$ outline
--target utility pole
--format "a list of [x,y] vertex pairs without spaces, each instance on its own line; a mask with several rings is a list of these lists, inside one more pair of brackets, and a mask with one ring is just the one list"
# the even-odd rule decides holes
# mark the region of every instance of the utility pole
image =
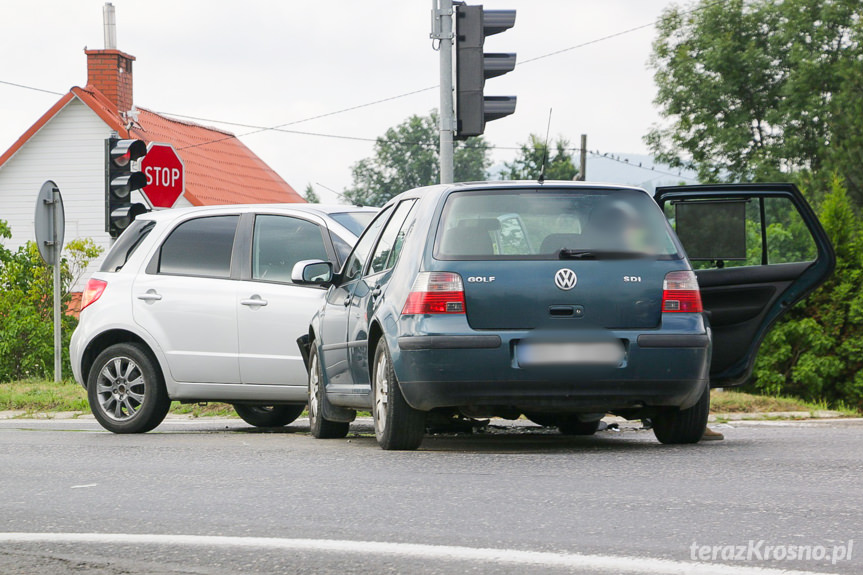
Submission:
[[439,152],[440,172],[440,183],[445,184],[454,182],[453,138],[455,126],[453,96],[453,0],[433,0],[431,39],[439,41],[438,47],[440,55],[440,101],[439,120],[440,148]]
[[580,165],[578,177],[578,181],[586,181],[586,174],[587,152],[587,135],[582,133],[581,137],[580,152]]

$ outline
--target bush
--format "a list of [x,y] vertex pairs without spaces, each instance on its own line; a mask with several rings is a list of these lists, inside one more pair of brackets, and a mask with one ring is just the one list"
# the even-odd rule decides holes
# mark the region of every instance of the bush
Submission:
[[[863,227],[857,217],[841,181],[834,178],[827,193],[819,201],[819,217],[835,248],[837,260],[836,270],[826,283],[803,302],[796,305],[766,336],[757,358],[753,386],[759,393],[793,395],[811,401],[825,401],[834,406],[843,404],[863,409],[863,292],[860,288],[863,271]],[[809,195],[816,195],[819,190],[810,191]]]
[[[13,252],[0,243],[0,382],[31,378],[47,378],[53,376],[53,269],[43,263],[34,242],[30,242]],[[61,265],[61,279],[63,310],[68,309],[71,298],[70,290],[86,270],[89,263],[100,255],[103,249],[95,244],[91,239],[75,239],[66,244]],[[64,313],[62,317],[63,354],[63,369],[66,374],[70,373],[68,345],[71,334],[78,322],[75,316]],[[0,220],[0,239],[11,239],[11,232],[6,222]]]

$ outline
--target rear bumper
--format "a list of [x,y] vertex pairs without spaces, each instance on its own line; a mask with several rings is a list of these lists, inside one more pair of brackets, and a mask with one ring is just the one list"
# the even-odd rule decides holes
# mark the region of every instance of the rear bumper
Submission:
[[413,408],[425,410],[441,407],[500,406],[563,411],[599,412],[647,407],[689,407],[695,403],[709,382],[711,340],[709,332],[701,325],[701,331],[670,333],[662,329],[651,333],[608,330],[602,334],[622,341],[626,350],[626,359],[618,366],[579,365],[531,367],[518,366],[515,350],[521,340],[537,336],[526,332],[469,333],[407,336],[400,337],[393,351],[394,367],[406,400]]
[[614,380],[567,382],[561,381],[536,381],[526,384],[522,381],[426,382],[401,382],[402,392],[407,402],[416,409],[425,410],[441,407],[489,406],[514,407],[523,410],[550,411],[565,411],[599,413],[648,407],[677,407],[686,408],[694,405],[708,384],[707,380],[690,379],[684,380],[641,381],[626,381]]

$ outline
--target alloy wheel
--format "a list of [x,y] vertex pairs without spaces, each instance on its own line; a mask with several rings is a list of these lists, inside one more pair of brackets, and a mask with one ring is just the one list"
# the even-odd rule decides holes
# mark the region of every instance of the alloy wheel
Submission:
[[110,359],[103,367],[99,374],[97,382],[97,395],[100,408],[105,415],[116,421],[128,421],[136,415],[143,404],[147,385],[141,369],[133,359],[123,356]]

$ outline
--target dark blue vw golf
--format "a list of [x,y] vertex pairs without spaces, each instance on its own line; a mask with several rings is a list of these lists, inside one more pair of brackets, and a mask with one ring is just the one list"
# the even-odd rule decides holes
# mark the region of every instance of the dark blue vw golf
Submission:
[[[707,420],[711,385],[733,386],[748,379],[757,347],[769,327],[788,306],[814,289],[833,268],[832,248],[808,205],[792,185],[667,188],[654,197],[638,188],[565,182],[495,182],[428,187],[405,192],[390,201],[364,233],[338,274],[326,262],[299,262],[293,272],[293,281],[327,286],[327,298],[300,344],[309,368],[309,415],[315,437],[344,437],[357,409],[372,410],[377,439],[383,449],[415,449],[421,444],[429,416],[458,418],[525,417],[569,434],[591,435],[606,412],[632,419],[651,418],[656,436],[662,443],[693,443],[699,441]],[[774,255],[769,246],[777,225],[796,230],[799,245],[793,262]],[[689,259],[680,240],[691,237],[691,252]]]

